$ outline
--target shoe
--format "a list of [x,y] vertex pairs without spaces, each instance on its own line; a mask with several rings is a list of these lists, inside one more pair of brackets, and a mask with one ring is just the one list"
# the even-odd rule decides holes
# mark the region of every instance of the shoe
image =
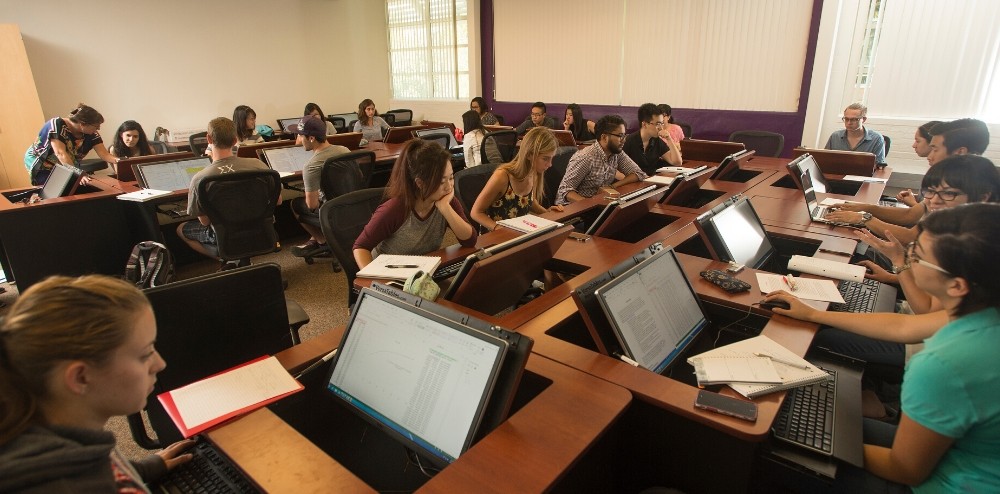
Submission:
[[309,257],[322,250],[328,247],[320,244],[316,239],[311,239],[304,244],[292,247],[290,251],[293,256],[300,257]]

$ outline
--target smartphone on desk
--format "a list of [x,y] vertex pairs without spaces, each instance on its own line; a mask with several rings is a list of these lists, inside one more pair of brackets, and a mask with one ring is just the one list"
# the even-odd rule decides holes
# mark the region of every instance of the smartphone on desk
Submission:
[[695,407],[734,417],[752,422],[756,422],[758,410],[757,404],[752,402],[738,399],[705,390],[700,390],[694,404]]

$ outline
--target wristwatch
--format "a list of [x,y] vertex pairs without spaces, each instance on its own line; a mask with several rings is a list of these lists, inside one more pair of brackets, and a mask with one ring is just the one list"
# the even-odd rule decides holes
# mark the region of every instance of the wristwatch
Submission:
[[861,221],[857,223],[856,222],[856,226],[864,227],[869,221],[873,219],[873,215],[869,212],[865,211],[860,212],[860,213],[862,217]]
[[905,263],[902,265],[898,265],[894,264],[891,266],[890,273],[895,274],[897,275],[911,267],[909,264]]

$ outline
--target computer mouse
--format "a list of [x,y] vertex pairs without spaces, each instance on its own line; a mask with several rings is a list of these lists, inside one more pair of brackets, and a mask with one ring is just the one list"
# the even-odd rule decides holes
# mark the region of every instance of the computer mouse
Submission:
[[790,303],[780,300],[771,300],[769,301],[763,301],[759,303],[759,306],[764,309],[768,309],[769,310],[775,308],[790,309]]

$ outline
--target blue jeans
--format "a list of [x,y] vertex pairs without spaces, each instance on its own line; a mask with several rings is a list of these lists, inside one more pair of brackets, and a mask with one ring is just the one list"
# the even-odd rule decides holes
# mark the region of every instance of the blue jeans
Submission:
[[[910,487],[883,479],[865,470],[842,462],[838,469],[837,476],[833,488],[833,492],[851,493],[867,493],[892,494],[912,492]],[[897,427],[874,419],[865,418],[863,432],[864,443],[878,446],[891,447],[894,439]]]

